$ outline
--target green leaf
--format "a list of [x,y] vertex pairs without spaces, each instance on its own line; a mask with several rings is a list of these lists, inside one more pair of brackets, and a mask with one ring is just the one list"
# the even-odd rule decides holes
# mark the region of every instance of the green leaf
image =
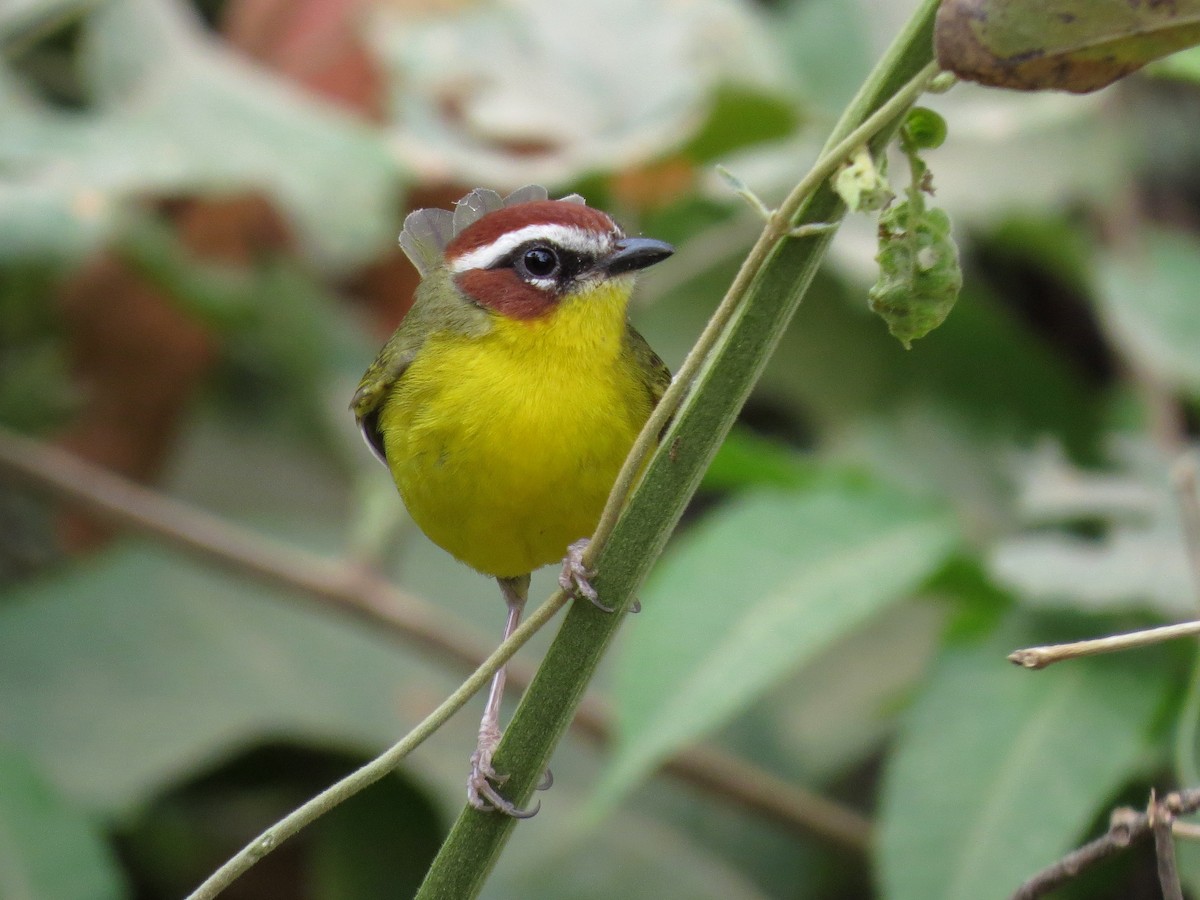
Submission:
[[781,442],[763,437],[744,427],[735,427],[724,441],[705,474],[702,487],[709,490],[738,489],[753,486],[772,486],[785,488],[800,487],[811,483],[824,473],[816,461]]
[[945,119],[935,111],[924,107],[915,107],[908,112],[902,127],[903,138],[916,150],[936,149],[944,143],[948,129]]
[[1200,81],[1200,46],[1175,53],[1153,63],[1146,69],[1146,73],[1160,77],[1185,81],[1195,83]]
[[[521,4],[473,6],[418,20],[381,10],[372,21],[372,39],[393,80],[392,106],[397,150],[416,167],[444,179],[498,186],[528,183],[561,184],[590,174],[620,171],[658,158],[677,147],[704,156],[741,143],[738,132],[747,127],[753,140],[785,131],[791,117],[789,101],[781,95],[782,67],[766,29],[748,4],[709,0],[680,5],[664,0],[613,0],[605,4],[563,4],[553,0],[530,0]],[[736,108],[738,98],[755,98],[756,118]]]
[[0,261],[33,255],[71,259],[87,251],[120,221],[123,206],[151,195],[264,190],[288,216],[304,249],[325,265],[344,268],[371,258],[390,242],[398,229],[396,199],[402,186],[401,172],[380,135],[368,125],[306,95],[276,77],[248,65],[208,37],[184,5],[163,0],[111,0],[97,5],[83,21],[79,65],[94,102],[83,112],[55,109],[22,92],[0,62],[0,203]]
[[0,896],[8,900],[114,900],[128,895],[116,861],[90,821],[81,811],[71,806],[35,768],[26,757],[0,744]]
[[643,595],[644,609],[620,654],[614,688],[619,737],[610,768],[596,795],[609,804],[669,754],[723,724],[773,683],[861,625],[886,606],[907,596],[946,556],[956,539],[953,526],[944,515],[875,486],[858,489],[836,486],[792,492],[754,492],[724,506],[688,533],[662,562]]
[[837,115],[850,100],[873,63],[876,51],[872,40],[873,10],[869,7],[840,0],[793,0],[773,8],[778,10],[773,30],[795,75],[793,80],[802,87],[805,99],[830,117]]
[[935,37],[939,65],[964,78],[985,84],[1024,90],[1052,89],[1086,92],[1101,88],[1151,61],[1200,42],[1200,5],[1193,0],[1168,3],[1132,3],[1122,0],[948,0],[940,6]]
[[[580,818],[565,826],[562,820],[530,823],[534,834],[513,840],[481,895],[486,900],[591,900],[602,897],[642,900],[676,897],[692,900],[766,900],[765,892],[699,840],[695,840],[670,827],[628,811],[620,816],[616,827],[601,830],[579,827]],[[578,797],[566,797],[567,805],[578,801]]]
[[879,231],[880,248],[876,258],[880,266],[879,278],[869,291],[869,307],[887,321],[889,332],[908,348],[913,340],[925,336],[945,321],[956,301],[962,286],[962,273],[948,215],[941,209],[918,209],[911,198],[890,208],[880,216]]
[[864,146],[859,149],[838,171],[833,180],[834,189],[852,212],[863,212],[881,209],[889,204],[895,196],[885,176],[876,165],[868,149]]
[[1029,628],[1007,627],[980,642],[949,648],[935,667],[927,685],[913,706],[885,773],[880,812],[878,866],[882,894],[892,900],[987,900],[1009,897],[1019,884],[1084,838],[1083,831],[1122,785],[1139,772],[1148,747],[1148,735],[1172,684],[1161,654],[1074,661],[1035,674],[1015,667],[1004,658],[1016,647],[1046,642],[1047,635]]
[[1070,463],[1059,446],[1046,442],[1034,451],[1017,455],[1018,510],[1023,530],[992,545],[987,560],[993,579],[1019,594],[1025,603],[1046,608],[1060,607],[1101,612],[1153,611],[1173,620],[1195,615],[1195,587],[1187,551],[1189,540],[1170,473],[1172,461],[1149,441],[1115,437],[1109,440],[1109,454],[1115,464],[1107,470],[1082,470]]
[[35,39],[39,36],[78,16],[103,0],[7,0],[0,8],[0,43]]
[[448,675],[397,651],[390,640],[242,579],[200,567],[164,550],[130,542],[12,592],[0,610],[0,735],[35,759],[68,796],[94,810],[125,812],[176,779],[239,746],[269,737],[291,736],[363,749],[377,749],[398,737],[455,684]]
[[745,146],[779,140],[788,136],[796,129],[798,116],[793,106],[778,95],[736,84],[718,84],[711,98],[707,120],[697,133],[693,135],[683,150],[684,154],[699,164],[714,160]]
[[1200,243],[1192,236],[1147,228],[1144,243],[1121,255],[1106,252],[1097,259],[1097,296],[1111,323],[1108,330],[1128,354],[1143,367],[1169,384],[1186,390],[1193,396],[1200,396],[1200,303],[1195,288],[1200,281]]

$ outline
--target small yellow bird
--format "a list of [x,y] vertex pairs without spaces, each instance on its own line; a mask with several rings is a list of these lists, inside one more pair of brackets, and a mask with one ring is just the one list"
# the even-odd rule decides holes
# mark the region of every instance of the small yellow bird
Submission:
[[[364,375],[351,405],[369,446],[385,462],[413,519],[433,541],[469,566],[498,580],[508,609],[505,638],[518,626],[533,570],[565,558],[560,584],[601,606],[582,563],[582,554],[627,452],[669,383],[671,373],[626,318],[635,272],[668,257],[674,249],[663,241],[627,237],[611,218],[574,195],[552,202],[544,188],[529,185],[505,197],[479,188],[457,202],[455,210],[421,209],[407,217],[399,242],[422,276],[412,309]],[[500,795],[491,757],[500,740],[499,713],[506,672],[502,668],[493,679],[468,780],[468,801],[475,807],[521,817],[537,812],[519,809]]]

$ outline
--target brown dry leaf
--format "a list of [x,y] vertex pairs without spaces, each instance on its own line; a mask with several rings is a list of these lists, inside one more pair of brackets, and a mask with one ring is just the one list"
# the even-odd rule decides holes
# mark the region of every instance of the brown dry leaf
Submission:
[[361,19],[367,4],[366,0],[238,0],[226,6],[221,29],[232,45],[318,95],[376,120],[381,119],[384,76],[364,44],[361,34]]
[[937,14],[935,41],[939,65],[962,78],[982,84],[1020,90],[1063,90],[1080,93],[1097,90],[1157,59],[1200,42],[1200,0],[944,0]]
[[[90,461],[137,480],[150,480],[160,469],[191,394],[215,356],[212,337],[163,298],[160,293],[114,257],[105,254],[84,267],[65,285],[62,301],[76,377],[86,396],[83,410],[59,443]],[[78,512],[65,514],[60,525],[63,544],[69,551],[95,548],[111,531]]]

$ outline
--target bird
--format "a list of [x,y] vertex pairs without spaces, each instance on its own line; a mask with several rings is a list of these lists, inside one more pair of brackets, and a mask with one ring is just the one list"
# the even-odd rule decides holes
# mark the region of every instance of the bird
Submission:
[[[562,559],[561,587],[607,611],[590,584],[582,556],[626,455],[672,379],[668,368],[626,318],[636,273],[669,257],[675,248],[657,239],[627,236],[612,217],[573,194],[553,201],[544,186],[530,185],[505,196],[479,187],[457,202],[454,209],[420,209],[407,216],[398,243],[422,276],[412,307],[366,371],[350,404],[368,446],[386,465],[413,520],[431,540],[466,565],[497,580],[506,605],[505,640],[518,627],[533,571]],[[491,760],[502,735],[499,719],[506,669],[493,675],[468,779],[467,800],[473,808],[524,818],[538,811],[517,807],[498,792],[506,777],[496,772]]]

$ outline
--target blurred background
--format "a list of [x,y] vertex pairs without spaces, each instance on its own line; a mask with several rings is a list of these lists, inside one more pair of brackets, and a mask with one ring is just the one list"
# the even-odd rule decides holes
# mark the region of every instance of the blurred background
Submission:
[[[678,254],[644,276],[631,318],[673,369],[678,367],[762,224],[712,171],[720,162],[773,204],[805,173],[841,110],[913,7],[897,0],[496,0],[0,0],[0,899],[179,898],[265,826],[399,737],[450,692],[498,637],[504,612],[493,583],[457,564],[409,523],[388,476],[363,447],[346,406],[359,376],[409,306],[416,276],[394,241],[409,208],[450,205],[470,188],[546,184],[554,196],[577,191],[635,232],[674,242]],[[519,826],[484,894],[493,898],[985,898],[1007,896],[1021,880],[1101,828],[1116,803],[1143,804],[1150,786],[1199,785],[1197,651],[1189,641],[1027,673],[1004,661],[1014,648],[1195,616],[1200,543],[1192,441],[1200,392],[1200,56],[1185,52],[1094,96],[1019,95],[965,86],[928,100],[950,123],[947,144],[927,154],[939,205],[953,217],[966,278],[948,323],[906,352],[865,305],[875,273],[874,218],[852,215],[650,582],[596,683],[584,724],[559,747],[541,815]],[[390,898],[411,896],[460,805],[481,702],[473,703],[389,777],[273,853],[227,892],[228,898]],[[1136,848],[1063,896],[1157,897],[1150,851]],[[1200,857],[1180,847],[1185,883],[1200,890]],[[125,480],[114,483],[76,465],[79,457]],[[534,662],[549,634],[519,655]]]

